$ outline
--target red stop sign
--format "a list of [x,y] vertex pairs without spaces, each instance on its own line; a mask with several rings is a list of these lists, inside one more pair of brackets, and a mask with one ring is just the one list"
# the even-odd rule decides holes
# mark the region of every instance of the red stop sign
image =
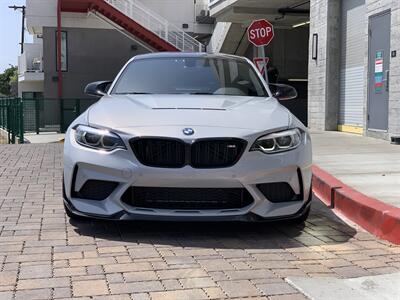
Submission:
[[264,19],[260,19],[262,20],[256,20],[252,22],[247,31],[248,36],[248,40],[256,46],[258,47],[267,45],[270,43],[274,36],[274,32],[273,25],[268,21]]

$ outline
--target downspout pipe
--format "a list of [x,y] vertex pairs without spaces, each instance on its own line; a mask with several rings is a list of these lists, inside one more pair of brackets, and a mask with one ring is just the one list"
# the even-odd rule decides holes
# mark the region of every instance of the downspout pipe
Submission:
[[62,69],[61,64],[62,66],[61,55],[62,50],[61,47],[61,1],[63,0],[58,0],[57,7],[57,60],[58,80],[58,86],[57,93],[58,99],[62,99],[62,89],[63,85],[62,74]]

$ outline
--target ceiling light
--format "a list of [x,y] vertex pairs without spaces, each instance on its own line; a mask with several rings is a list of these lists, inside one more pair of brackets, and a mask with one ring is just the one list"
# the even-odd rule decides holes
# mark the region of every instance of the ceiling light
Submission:
[[293,27],[291,28],[295,28],[304,26],[310,24],[310,21],[306,21],[306,22],[299,23],[291,26]]

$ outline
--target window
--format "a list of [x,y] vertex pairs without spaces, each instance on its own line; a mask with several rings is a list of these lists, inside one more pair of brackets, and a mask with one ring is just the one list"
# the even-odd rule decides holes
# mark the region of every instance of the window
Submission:
[[43,92],[22,92],[22,98],[25,99],[43,99]]
[[172,57],[170,58],[149,58],[134,60],[128,65],[119,79],[112,93],[119,94],[141,93],[160,94],[201,94],[220,95],[268,97],[266,90],[250,64],[243,60],[225,58],[191,57]]
[[[67,32],[65,31],[61,31],[61,71],[63,71],[64,72],[68,70],[68,66],[67,49]],[[58,33],[56,30],[56,69],[58,72],[58,60],[57,62],[58,56],[58,50],[57,43]]]

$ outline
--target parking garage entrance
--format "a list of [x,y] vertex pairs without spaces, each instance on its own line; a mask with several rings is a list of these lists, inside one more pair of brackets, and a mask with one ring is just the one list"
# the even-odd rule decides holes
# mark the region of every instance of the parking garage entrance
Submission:
[[290,0],[278,1],[266,1],[256,0],[252,1],[238,0],[229,3],[215,0],[211,5],[211,14],[216,17],[217,23],[212,39],[214,51],[245,56],[252,60],[260,55],[260,49],[248,41],[247,30],[254,20],[265,19],[274,26],[274,36],[271,42],[264,48],[268,61],[267,68],[270,82],[290,84],[298,90],[298,99],[280,102],[294,113],[306,126],[308,122],[307,117],[308,64],[309,60],[309,1]]

